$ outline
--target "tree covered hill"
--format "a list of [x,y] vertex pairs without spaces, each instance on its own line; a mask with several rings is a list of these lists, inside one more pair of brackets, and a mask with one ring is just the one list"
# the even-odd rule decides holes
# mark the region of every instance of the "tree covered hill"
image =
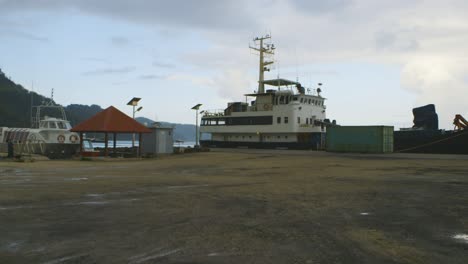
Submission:
[[[26,89],[22,86],[9,79],[0,68],[0,127],[31,127],[31,100],[34,106],[40,105],[43,101],[50,101],[50,99],[46,97]],[[103,110],[99,105],[90,105],[72,104],[64,107],[67,118],[70,121],[72,126],[76,125],[98,113]],[[175,127],[174,134],[174,139],[188,141],[195,141],[195,126],[188,124],[175,124],[167,122],[160,122],[166,125]],[[143,124],[150,125],[155,121],[142,117],[135,119]]]
[[[26,89],[22,86],[13,82],[0,70],[0,126],[15,127],[31,127],[31,105],[36,106],[46,101],[50,101],[50,99],[46,97]],[[86,105],[73,104],[68,106],[64,107],[67,117],[71,124],[75,125],[87,119],[102,110],[101,106],[95,105],[88,106]],[[50,116],[55,116],[54,113],[50,113]]]
[[31,111],[31,99],[35,102],[41,102],[47,98],[34,92],[30,92],[20,85],[17,84],[10,80],[0,69],[0,126],[19,127],[30,127],[31,123],[30,121]]

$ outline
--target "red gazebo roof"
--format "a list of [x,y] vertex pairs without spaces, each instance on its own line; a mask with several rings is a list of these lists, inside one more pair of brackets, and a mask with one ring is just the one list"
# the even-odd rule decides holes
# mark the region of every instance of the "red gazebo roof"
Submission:
[[125,114],[114,107],[111,106],[106,109],[98,113],[92,117],[86,120],[75,126],[70,130],[73,132],[99,132],[122,133],[149,133],[152,131]]

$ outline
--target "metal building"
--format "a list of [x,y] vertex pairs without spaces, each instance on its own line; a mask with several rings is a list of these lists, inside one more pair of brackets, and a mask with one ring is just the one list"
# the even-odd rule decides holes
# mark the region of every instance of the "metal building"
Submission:
[[170,126],[164,126],[159,123],[154,123],[152,126],[148,127],[151,131],[151,133],[143,134],[142,146],[141,147],[142,154],[172,154],[174,150],[173,147],[174,142],[173,137],[173,133],[174,127]]

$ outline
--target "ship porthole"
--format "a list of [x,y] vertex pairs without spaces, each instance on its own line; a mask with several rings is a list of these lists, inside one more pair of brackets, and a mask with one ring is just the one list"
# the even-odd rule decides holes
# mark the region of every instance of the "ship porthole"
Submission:
[[58,142],[60,143],[64,143],[65,139],[65,136],[63,135],[59,135],[57,138]]
[[71,135],[69,138],[72,143],[75,143],[78,139],[79,138],[75,135]]

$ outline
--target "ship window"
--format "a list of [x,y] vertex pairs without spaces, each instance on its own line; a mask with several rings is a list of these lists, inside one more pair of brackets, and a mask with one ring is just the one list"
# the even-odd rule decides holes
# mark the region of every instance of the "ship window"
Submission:
[[288,123],[288,117],[284,117],[284,123]]
[[49,128],[57,128],[56,123],[54,122],[49,122]]
[[280,136],[278,134],[277,138],[280,139]]
[[309,118],[306,118],[306,124],[309,124]]
[[300,124],[300,117],[297,117],[297,123]]
[[308,102],[308,104],[311,104],[311,99],[309,99]]
[[298,97],[296,95],[294,98],[293,96],[293,101],[297,101],[298,99]]
[[289,137],[286,135],[285,138],[286,139]]
[[252,137],[253,136],[249,136],[250,140]]
[[277,123],[280,124],[281,122],[281,117],[277,117]]
[[65,126],[63,122],[57,122],[58,128],[61,129],[65,129]]
[[300,101],[300,103],[303,103],[303,100],[305,99],[301,98]]
[[246,138],[244,137],[246,136],[242,136],[242,139]]

